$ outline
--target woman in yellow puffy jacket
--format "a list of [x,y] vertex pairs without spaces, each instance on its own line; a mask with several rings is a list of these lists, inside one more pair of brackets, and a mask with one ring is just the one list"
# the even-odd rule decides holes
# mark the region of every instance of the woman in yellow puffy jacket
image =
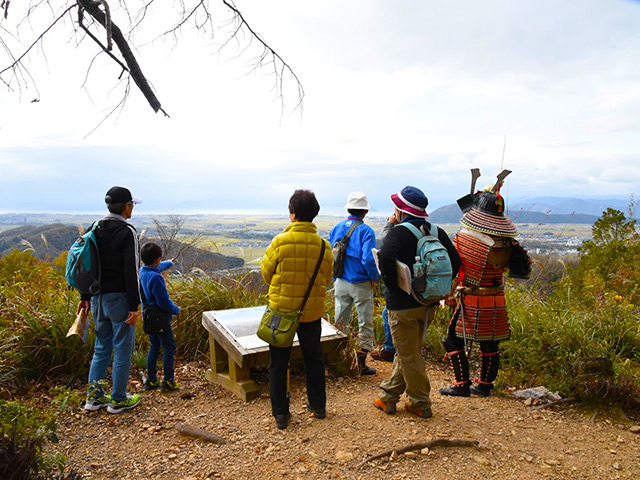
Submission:
[[[293,312],[299,310],[320,256],[322,242],[325,243],[324,257],[301,316],[297,334],[302,353],[306,378],[308,410],[321,419],[326,417],[325,369],[320,339],[321,335],[321,318],[325,312],[324,304],[328,285],[332,282],[333,260],[329,243],[317,234],[317,227],[312,221],[317,215],[320,208],[314,193],[308,190],[296,190],[289,200],[289,212],[291,222],[282,233],[274,237],[261,262],[261,270],[264,281],[269,284],[269,303],[274,310],[285,312]],[[287,428],[291,416],[289,410],[289,400],[287,394],[287,369],[292,348],[278,348],[270,345],[270,388],[272,411],[279,429]]]

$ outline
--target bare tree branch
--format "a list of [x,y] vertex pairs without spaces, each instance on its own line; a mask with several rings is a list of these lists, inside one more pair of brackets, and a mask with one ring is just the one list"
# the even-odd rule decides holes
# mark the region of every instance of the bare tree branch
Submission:
[[7,19],[8,17],[8,12],[9,8],[10,0],[3,0],[1,4],[0,3],[0,8],[3,9],[4,13],[4,18]]
[[[197,257],[198,245],[201,241],[203,236],[202,232],[198,232],[190,238],[182,241],[177,239],[180,234],[186,219],[183,215],[174,214],[170,214],[165,222],[157,218],[153,218],[153,222],[155,226],[158,242],[163,251],[164,258],[174,258],[181,267],[182,270],[187,270],[193,267],[197,262]],[[186,253],[190,253],[191,260],[187,263],[184,257]]]
[[475,440],[444,439],[439,438],[426,442],[424,442],[407,445],[402,447],[389,449],[377,454],[369,456],[359,464],[357,465],[356,469],[359,469],[370,461],[392,455],[395,451],[396,455],[415,450],[421,450],[426,447],[430,449],[438,446],[451,447],[479,447],[480,445],[479,441]]
[[[165,111],[161,109],[161,105],[155,94],[151,88],[138,63],[127,41],[124,37],[120,29],[115,23],[111,22],[111,33],[116,44],[126,63],[129,68],[129,72],[134,81],[147,100],[155,112],[162,111],[167,117],[168,115]],[[107,29],[108,22],[106,14],[97,7],[100,3],[89,0],[78,0],[78,5],[88,13],[101,25]]]
[[[38,34],[37,38],[18,55],[13,54],[11,45],[20,41],[0,25],[0,30],[8,33],[0,38],[0,52],[8,65],[0,65],[0,82],[9,89],[22,91],[23,85],[36,84],[25,65],[26,59],[39,44],[44,49],[43,38],[74,8],[78,8],[77,22],[79,28],[75,29],[79,46],[85,38],[78,33],[83,32],[122,69],[119,80],[125,72],[135,83],[155,112],[161,111],[168,116],[143,72],[134,53],[136,46],[133,40],[134,34],[142,24],[157,22],[159,18],[151,18],[152,7],[167,9],[165,3],[154,0],[31,0],[27,5],[21,4],[21,9],[26,12],[17,25],[17,33],[29,26],[33,29],[39,29],[43,9],[49,9],[52,19]],[[275,79],[274,88],[281,105],[281,115],[285,110],[285,98],[284,91],[287,74],[295,83],[297,90],[297,101],[293,110],[302,109],[304,90],[297,75],[278,53],[266,43],[231,0],[223,0],[221,4],[233,14],[231,35],[223,44],[222,49],[234,39],[243,53],[247,52],[256,39],[263,51],[253,58],[251,72],[266,68]],[[209,0],[174,0],[173,19],[169,27],[155,39],[169,35],[177,43],[180,33],[188,26],[198,31],[213,34],[216,29]],[[10,0],[0,0],[0,13],[8,19]],[[116,10],[123,12],[127,30],[123,31],[116,21]],[[248,37],[248,44],[243,48],[238,40],[245,31]],[[103,27],[106,39],[95,31]],[[120,110],[124,102],[120,102],[112,111]],[[136,5],[135,12],[132,5]]]
[[47,27],[27,49],[17,58],[11,64],[0,71],[0,76],[5,72],[16,68],[28,54],[59,21],[71,10],[76,7],[73,5],[69,7]]
[[[276,78],[276,84],[283,112],[285,108],[283,92],[283,75],[286,70],[294,80],[297,86],[298,94],[298,101],[293,110],[299,109],[302,110],[304,97],[305,93],[302,84],[296,74],[292,69],[287,62],[266,43],[257,32],[255,32],[235,5],[226,0],[222,2],[234,13],[239,25],[232,37],[233,39],[244,25],[251,35],[263,45],[263,51],[252,69],[254,71],[265,66],[265,60],[271,56],[271,60],[267,61],[266,64],[272,64],[274,73]],[[277,68],[279,62],[282,68]]]

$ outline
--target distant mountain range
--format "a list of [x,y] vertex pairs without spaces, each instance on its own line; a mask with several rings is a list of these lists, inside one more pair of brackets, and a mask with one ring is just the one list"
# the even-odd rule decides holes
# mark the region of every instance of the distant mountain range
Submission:
[[[517,201],[509,205],[507,214],[515,223],[554,224],[558,223],[593,224],[607,208],[613,208],[627,213],[629,201],[614,199],[583,199],[559,197],[538,197]],[[430,218],[436,223],[446,224],[459,222],[462,214],[457,204],[451,204],[437,209],[430,214]]]
[[[68,250],[79,235],[79,228],[76,226],[57,223],[38,226],[32,226],[28,225],[0,231],[0,257],[8,254],[15,249],[22,251],[29,250],[35,256],[41,259],[54,259],[64,252]],[[241,258],[232,257],[213,252],[184,244],[180,244],[180,256],[175,260],[174,271],[188,271],[191,266],[197,264],[200,269],[206,271],[212,271],[230,269],[243,266],[244,262]],[[153,238],[146,238],[147,241]]]

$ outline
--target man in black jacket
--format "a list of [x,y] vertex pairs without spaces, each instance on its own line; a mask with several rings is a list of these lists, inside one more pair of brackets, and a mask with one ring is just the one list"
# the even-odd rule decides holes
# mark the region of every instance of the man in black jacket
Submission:
[[[82,295],[77,310],[87,312],[90,306],[95,325],[95,338],[94,353],[90,368],[88,394],[85,406],[86,410],[95,411],[106,407],[109,413],[119,413],[134,408],[139,402],[139,396],[127,394],[126,389],[130,373],[132,355],[135,342],[135,328],[140,301],[139,282],[139,249],[138,236],[135,228],[126,221],[131,218],[134,205],[141,202],[127,188],[116,186],[107,191],[105,202],[110,213],[93,225],[100,258],[100,293],[96,295]],[[107,369],[113,356],[111,395],[107,395],[104,388]]]
[[[430,318],[432,318],[437,304],[427,306],[420,303],[398,286],[397,275],[397,260],[410,267],[412,275],[418,240],[409,229],[396,225],[388,233],[379,254],[380,266],[385,285],[385,298],[390,317],[389,322],[396,350],[391,377],[380,384],[381,393],[374,402],[375,406],[389,414],[395,413],[397,403],[401,394],[405,391],[409,399],[406,405],[407,411],[423,418],[432,417],[429,380],[425,370],[425,364],[419,350]],[[418,228],[428,232],[431,226],[425,219],[428,215],[426,209],[428,201],[422,190],[408,185],[401,192],[390,197],[395,206],[395,216],[399,224],[409,222]],[[444,230],[438,227],[438,239],[449,253],[454,278],[461,264],[458,253]]]

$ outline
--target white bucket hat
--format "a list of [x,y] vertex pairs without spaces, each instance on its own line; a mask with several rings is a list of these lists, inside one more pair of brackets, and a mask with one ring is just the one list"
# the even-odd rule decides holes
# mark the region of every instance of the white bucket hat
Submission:
[[350,209],[369,210],[370,208],[366,194],[362,192],[353,192],[348,195],[348,199],[345,208]]

